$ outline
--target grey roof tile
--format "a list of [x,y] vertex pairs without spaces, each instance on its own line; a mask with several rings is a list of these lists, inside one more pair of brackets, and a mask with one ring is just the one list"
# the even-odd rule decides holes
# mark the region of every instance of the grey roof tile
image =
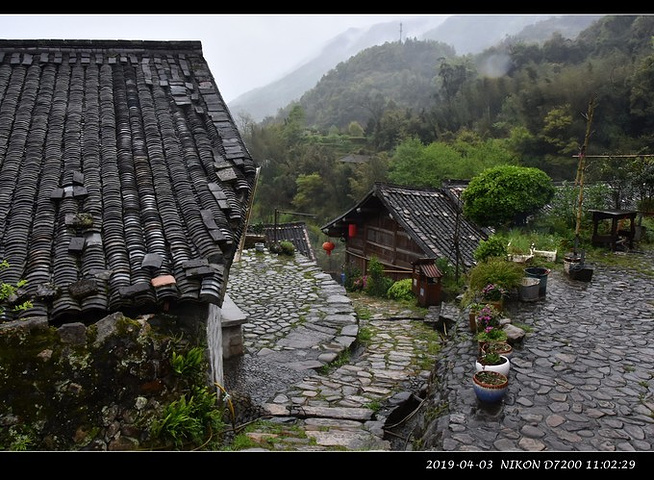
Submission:
[[[342,236],[347,230],[348,223],[353,219],[363,218],[361,211],[385,209],[392,217],[420,247],[427,258],[448,258],[453,264],[457,263],[455,243],[455,232],[459,232],[458,244],[459,254],[465,265],[470,266],[475,265],[474,252],[481,240],[487,239],[487,234],[476,225],[463,217],[454,192],[447,188],[422,188],[376,183],[370,192],[351,209],[322,227],[323,232],[331,236]],[[457,219],[459,223],[457,230]]]
[[[199,42],[182,41],[72,40],[0,40],[0,257],[11,265],[0,273],[0,280],[13,284],[24,278],[35,307],[19,315],[47,312],[55,324],[122,310],[131,313],[195,302],[222,303],[223,285],[243,228],[247,200],[252,191],[256,167],[213,80]],[[226,169],[219,176],[213,164],[218,157]],[[188,262],[199,262],[188,276]]]

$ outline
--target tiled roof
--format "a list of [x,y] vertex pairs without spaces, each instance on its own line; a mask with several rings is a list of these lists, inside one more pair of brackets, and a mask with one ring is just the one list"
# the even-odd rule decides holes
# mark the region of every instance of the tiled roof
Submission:
[[445,189],[427,189],[376,183],[371,191],[356,205],[343,215],[322,227],[323,232],[336,237],[340,229],[346,229],[343,220],[355,218],[359,215],[358,211],[365,211],[367,207],[382,204],[407,233],[423,250],[428,258],[447,258],[455,265],[457,258],[455,234],[458,230],[458,247],[460,259],[468,266],[474,265],[475,261],[473,254],[480,241],[486,239],[487,235],[473,223],[464,218],[460,211],[457,195]]
[[267,239],[271,242],[289,241],[293,244],[298,252],[311,260],[316,260],[315,254],[311,245],[305,222],[293,222],[291,223],[271,224],[265,224],[264,229]]
[[0,40],[0,259],[9,262],[0,279],[13,284],[24,278],[27,282],[25,290],[35,306],[21,315],[49,314],[54,322],[83,319],[115,311],[149,311],[192,302],[222,303],[227,274],[243,228],[246,206],[253,186],[256,167],[245,146],[202,54],[200,42],[188,41]]

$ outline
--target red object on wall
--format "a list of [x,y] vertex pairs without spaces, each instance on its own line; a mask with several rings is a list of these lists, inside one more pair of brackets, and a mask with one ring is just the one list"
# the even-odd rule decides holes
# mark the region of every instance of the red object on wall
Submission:
[[335,248],[335,244],[332,242],[328,241],[323,243],[322,248],[326,251],[327,255],[331,255],[331,251]]
[[350,223],[348,227],[348,237],[351,238],[356,237],[357,229],[357,225],[353,223]]

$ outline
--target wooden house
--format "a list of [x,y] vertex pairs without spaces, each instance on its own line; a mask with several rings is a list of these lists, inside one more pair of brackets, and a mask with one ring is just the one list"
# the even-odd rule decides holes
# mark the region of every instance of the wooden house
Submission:
[[457,188],[429,189],[376,183],[368,194],[348,211],[320,228],[327,236],[337,238],[345,244],[345,264],[366,273],[368,261],[374,256],[383,265],[387,274],[394,279],[410,278],[414,270],[414,264],[425,259],[433,261],[445,259],[453,265],[457,265],[463,270],[475,265],[473,254],[480,241],[489,238],[484,231],[463,217]]

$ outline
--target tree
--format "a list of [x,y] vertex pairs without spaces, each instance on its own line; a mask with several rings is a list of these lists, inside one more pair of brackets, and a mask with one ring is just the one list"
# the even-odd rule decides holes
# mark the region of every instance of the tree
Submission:
[[480,225],[498,228],[521,224],[525,222],[527,217],[546,205],[552,198],[554,194],[554,187],[550,178],[546,173],[536,168],[507,165],[487,169],[472,179],[462,195],[464,203],[463,211],[466,217]]
[[360,122],[353,121],[349,123],[348,128],[348,134],[353,137],[364,137],[365,133],[363,127],[358,123]]
[[389,167],[388,178],[390,182],[405,185],[424,187],[440,187],[446,177],[455,178],[449,175],[450,167],[461,162],[461,155],[449,146],[443,143],[435,143],[425,146],[416,138],[409,138],[399,145]]
[[473,133],[463,129],[452,143],[434,142],[424,145],[416,138],[410,138],[402,142],[397,148],[389,166],[388,179],[393,183],[404,185],[439,188],[444,180],[449,179],[468,179],[488,168],[500,165],[517,163],[516,157],[509,152],[503,140],[491,139],[483,141]]
[[386,153],[371,156],[369,161],[353,166],[352,173],[348,179],[350,191],[349,197],[352,202],[355,203],[362,199],[372,188],[375,182],[386,182],[388,169],[389,159]]

